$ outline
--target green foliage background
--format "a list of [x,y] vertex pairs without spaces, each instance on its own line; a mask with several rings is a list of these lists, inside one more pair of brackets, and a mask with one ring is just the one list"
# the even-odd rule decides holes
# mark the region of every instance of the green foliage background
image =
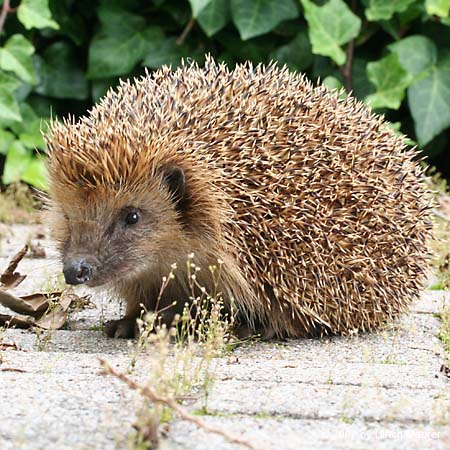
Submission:
[[278,61],[296,71],[305,72],[314,80],[320,79],[331,88],[343,87],[387,117],[394,125],[424,149],[441,171],[449,173],[448,149],[450,118],[450,0],[200,0],[12,0],[3,0],[0,18],[0,168],[3,185],[22,180],[40,188],[45,188],[45,172],[40,155],[45,153],[45,146],[40,133],[49,117],[84,114],[119,79],[143,74],[146,67],[154,70],[164,64],[178,65],[182,57],[201,61],[207,52],[231,65],[248,59],[257,62]]

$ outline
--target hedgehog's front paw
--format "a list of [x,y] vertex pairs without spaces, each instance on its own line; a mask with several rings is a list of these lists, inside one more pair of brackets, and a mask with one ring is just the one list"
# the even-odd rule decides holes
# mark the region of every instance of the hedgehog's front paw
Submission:
[[247,339],[253,337],[259,337],[261,340],[266,341],[276,338],[276,334],[274,330],[270,327],[257,326],[255,330],[247,324],[242,324],[233,330],[235,335],[238,339]]
[[106,322],[104,328],[105,333],[108,337],[115,338],[120,338],[131,339],[136,337],[139,333],[138,326],[135,318],[132,319],[125,318],[118,320],[114,320]]

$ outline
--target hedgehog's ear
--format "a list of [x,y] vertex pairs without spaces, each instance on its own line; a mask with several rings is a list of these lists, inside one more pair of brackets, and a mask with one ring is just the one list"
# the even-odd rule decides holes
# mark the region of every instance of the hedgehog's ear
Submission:
[[183,169],[179,167],[174,165],[170,165],[163,168],[163,178],[166,185],[173,198],[179,206],[183,202],[186,192],[186,184],[185,175]]

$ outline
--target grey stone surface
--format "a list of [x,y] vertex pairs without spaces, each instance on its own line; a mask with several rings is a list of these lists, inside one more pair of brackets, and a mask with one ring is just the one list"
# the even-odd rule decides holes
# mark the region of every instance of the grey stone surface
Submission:
[[[248,343],[239,347],[230,354],[216,360],[215,379],[206,405],[208,414],[201,417],[205,422],[236,434],[240,433],[261,449],[450,449],[450,382],[439,371],[443,358],[443,350],[437,337],[440,324],[435,315],[449,298],[446,293],[428,291],[399,322],[376,333],[345,337]],[[130,437],[142,399],[117,380],[100,375],[99,357],[103,357],[120,370],[127,370],[133,349],[131,342],[105,338],[99,329],[103,320],[119,317],[121,305],[96,291],[92,296],[95,307],[72,314],[68,329],[53,332],[48,342],[39,341],[33,332],[21,330],[0,331],[0,340],[17,345],[18,350],[0,350],[0,449],[113,449],[132,448]],[[167,449],[220,450],[240,448],[187,422],[176,420],[170,424],[169,432],[161,447]],[[57,256],[47,239],[39,238],[47,250],[47,259],[25,259],[18,270],[30,274],[21,288],[24,292],[43,288],[59,270]],[[36,242],[38,227],[17,226],[10,228],[10,237],[2,240],[0,248],[0,271],[29,237]],[[140,358],[135,376],[140,380],[147,379],[144,353]],[[186,408],[194,412],[204,407],[204,399],[185,403]]]

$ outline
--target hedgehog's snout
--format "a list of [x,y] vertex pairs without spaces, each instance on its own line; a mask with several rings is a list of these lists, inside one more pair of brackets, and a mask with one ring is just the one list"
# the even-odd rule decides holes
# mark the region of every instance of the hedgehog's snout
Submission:
[[83,259],[76,259],[67,262],[64,264],[63,271],[66,283],[72,285],[84,284],[88,282],[92,279],[93,271],[92,265]]

